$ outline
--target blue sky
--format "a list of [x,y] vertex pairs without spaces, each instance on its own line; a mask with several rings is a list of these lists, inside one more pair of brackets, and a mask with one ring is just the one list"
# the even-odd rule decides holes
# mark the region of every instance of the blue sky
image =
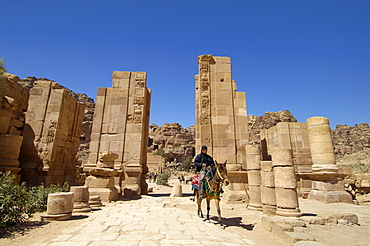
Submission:
[[317,116],[329,117],[332,129],[338,124],[354,125],[364,122],[370,123],[370,1],[328,1],[324,0],[298,1],[200,0],[153,0],[147,1],[103,0],[51,0],[0,1],[2,10],[0,40],[0,57],[4,58],[7,71],[22,78],[33,76],[51,79],[78,93],[84,93],[95,99],[97,87],[111,87],[111,71],[147,71],[147,87],[152,89],[151,118],[150,123],[162,124],[178,122],[185,128],[195,123],[195,86],[194,77],[198,70],[197,57],[203,54],[231,57],[233,78],[237,83],[238,91],[246,91],[248,114],[260,116],[269,111],[290,110],[299,122],[304,122],[308,117]]

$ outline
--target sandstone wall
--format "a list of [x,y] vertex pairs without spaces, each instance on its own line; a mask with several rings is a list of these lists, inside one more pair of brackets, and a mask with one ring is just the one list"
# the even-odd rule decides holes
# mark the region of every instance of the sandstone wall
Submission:
[[[88,155],[91,138],[92,127],[93,117],[95,108],[95,104],[93,99],[82,93],[83,94],[76,93],[69,89],[64,87],[65,86],[60,85],[60,88],[64,88],[75,100],[86,105],[85,107],[83,120],[80,139],[79,148],[77,154],[77,158],[79,163],[86,163]],[[33,88],[36,81],[40,81],[41,80],[55,82],[55,81],[44,78],[37,78],[33,76],[30,76],[23,79],[18,78],[17,82],[23,86],[29,89]],[[83,183],[85,180],[80,181]]]
[[6,171],[10,171],[14,174],[16,174],[20,171],[18,157],[19,157],[20,147],[23,139],[22,134],[25,122],[25,117],[24,112],[27,110],[28,106],[29,91],[25,88],[17,83],[20,79],[18,77],[10,74],[6,74],[2,82],[5,89],[4,94],[0,96],[0,171],[4,172]]
[[76,156],[80,139],[83,114],[85,105],[78,102],[69,94],[65,88],[53,81],[47,80],[36,80],[30,90],[29,107],[26,116],[26,125],[23,133],[24,139],[22,144],[20,158],[19,156],[22,179],[30,185],[36,185],[43,183],[47,186],[52,184],[68,182],[72,185],[76,183],[76,169],[77,161]]

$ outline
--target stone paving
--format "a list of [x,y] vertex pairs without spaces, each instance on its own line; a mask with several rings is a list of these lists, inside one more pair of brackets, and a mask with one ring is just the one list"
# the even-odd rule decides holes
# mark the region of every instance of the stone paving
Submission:
[[[211,223],[203,222],[196,214],[196,204],[188,198],[191,193],[190,185],[183,185],[183,193],[186,197],[170,197],[169,194],[172,188],[168,186],[154,187],[154,192],[137,200],[129,200],[112,202],[90,213],[73,213],[72,219],[67,221],[56,221],[36,226],[14,237],[0,238],[0,245],[23,246],[27,245],[40,246],[50,245],[54,246],[85,245],[91,246],[102,245],[138,245],[224,245],[230,246],[249,245],[287,246],[292,244],[265,229],[261,219],[265,216],[259,211],[246,209],[245,204],[226,204],[221,202],[222,218],[227,228],[223,229],[215,223],[217,213],[213,201],[211,203]],[[306,215],[313,214],[321,215],[348,212],[355,213],[359,219],[359,225],[314,225],[300,228],[300,232],[308,233],[314,237],[317,242],[299,242],[299,245],[309,245],[315,244],[341,246],[352,245],[370,245],[370,206],[363,205],[359,206],[351,204],[325,204],[315,201],[299,199],[301,211]],[[39,221],[39,213],[32,221]],[[205,202],[203,202],[203,211],[205,214]]]
[[180,203],[191,205],[195,208],[195,204],[190,201],[189,197],[177,198],[170,200],[172,198],[143,196],[141,200],[127,201],[120,201],[106,204],[106,206],[101,209],[88,214],[88,218],[83,219],[84,222],[76,226],[67,228],[61,230],[56,237],[46,238],[36,243],[30,244],[34,246],[42,246],[47,245],[58,246],[77,245],[81,246],[122,245],[140,245],[138,246],[151,245],[231,245],[235,246],[242,245],[257,245],[244,235],[237,233],[231,228],[227,228],[224,230],[212,222],[208,223],[204,222],[196,215],[195,211],[185,210],[175,206]]

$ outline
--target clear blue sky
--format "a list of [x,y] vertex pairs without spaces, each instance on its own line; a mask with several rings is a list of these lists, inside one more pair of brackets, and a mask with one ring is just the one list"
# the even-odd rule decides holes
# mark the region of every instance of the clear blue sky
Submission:
[[186,127],[195,123],[195,86],[194,77],[197,73],[197,56],[204,54],[231,57],[233,78],[237,83],[238,91],[246,91],[248,114],[260,116],[269,111],[290,110],[299,122],[304,122],[308,117],[317,116],[329,117],[332,129],[338,124],[354,125],[364,122],[370,123],[370,1],[313,0],[309,1],[217,0],[148,0],[144,1],[108,0],[51,0],[0,1],[1,10],[0,57],[4,57],[7,71],[22,78],[29,76],[44,77],[55,81],[78,93],[84,93],[95,99],[97,87],[111,87],[111,71],[147,71],[147,87],[152,89],[151,118],[150,123],[162,124],[177,122]]

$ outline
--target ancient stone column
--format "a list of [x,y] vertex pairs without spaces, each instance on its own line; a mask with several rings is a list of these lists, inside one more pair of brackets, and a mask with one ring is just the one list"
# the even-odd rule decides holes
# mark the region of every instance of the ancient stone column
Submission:
[[246,101],[245,92],[236,92],[236,82],[232,79],[231,66],[231,62],[229,57],[220,57],[209,55],[202,55],[198,57],[199,70],[199,74],[195,76],[196,84],[196,148],[198,152],[203,145],[208,146],[208,153],[217,161],[221,163],[227,160],[228,177],[230,181],[230,185],[226,187],[223,196],[223,201],[228,203],[241,202],[248,202],[247,188],[248,190],[245,154],[245,146],[248,142]]
[[113,167],[117,172],[115,179],[115,184],[120,190],[123,196],[130,197],[137,197],[147,192],[147,184],[145,180],[147,172],[147,154],[149,119],[151,91],[146,86],[146,72],[114,71],[112,75],[112,88],[99,88],[97,96],[90,146],[90,154],[88,160],[89,163],[84,165],[86,167],[95,167],[101,153],[115,153],[119,156],[114,160]]
[[71,192],[59,192],[57,193],[52,193],[48,195],[47,206],[47,214],[42,216],[43,221],[44,220],[66,220],[70,219],[72,214],[73,208],[74,194]]
[[74,199],[73,212],[91,212],[92,210],[89,204],[89,192],[88,187],[84,186],[71,186],[69,191],[74,193]]
[[338,168],[336,164],[331,136],[331,131],[328,118],[322,117],[312,117],[307,119],[308,133],[311,151],[312,163],[313,161],[312,170],[314,172],[308,175],[312,180],[312,189],[308,196],[309,198],[329,203],[334,202],[341,202],[352,203],[352,196],[344,190],[344,186],[343,179],[338,172]]
[[269,216],[274,216],[276,212],[276,202],[275,187],[274,174],[272,165],[272,161],[261,161],[261,195],[262,209],[263,213]]
[[250,199],[247,208],[254,210],[262,210],[261,193],[261,156],[260,145],[246,145],[246,157],[247,165],[248,179],[249,197]]
[[292,153],[291,149],[281,148],[273,148],[272,153],[272,164],[274,172],[275,189],[277,210],[275,214],[282,216],[300,217],[303,214],[300,212],[298,200],[296,180],[294,166],[292,158]]

